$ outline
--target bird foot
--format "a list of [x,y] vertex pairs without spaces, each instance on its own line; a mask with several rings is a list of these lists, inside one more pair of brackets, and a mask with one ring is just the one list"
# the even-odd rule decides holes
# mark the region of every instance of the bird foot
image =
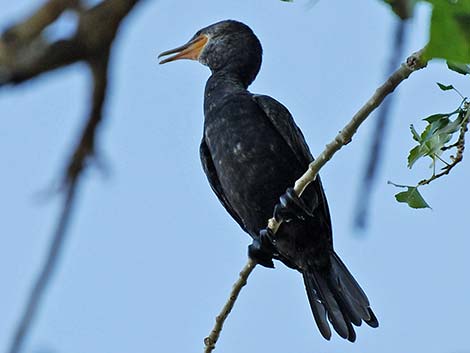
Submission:
[[270,268],[274,268],[274,264],[272,260],[274,252],[273,237],[272,232],[268,229],[262,229],[259,233],[258,237],[254,238],[252,244],[248,246],[248,256],[259,264],[265,267]]
[[288,188],[285,194],[280,197],[280,202],[275,206],[274,213],[274,218],[279,222],[283,221],[288,222],[297,219],[304,220],[310,217],[313,217],[313,213],[305,203],[297,194],[293,188]]

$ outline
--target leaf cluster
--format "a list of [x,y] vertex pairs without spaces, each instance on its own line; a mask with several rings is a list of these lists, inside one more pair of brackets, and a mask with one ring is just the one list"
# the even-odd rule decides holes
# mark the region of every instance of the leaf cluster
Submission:
[[[458,108],[451,112],[434,114],[424,119],[428,123],[420,134],[414,126],[410,125],[412,137],[418,144],[410,150],[408,157],[408,167],[412,168],[419,159],[429,157],[432,161],[431,166],[433,170],[432,176],[419,182],[416,186],[411,186],[392,184],[398,187],[403,187],[408,189],[395,195],[397,201],[406,203],[413,208],[425,208],[430,207],[418,191],[418,186],[427,184],[433,180],[448,173],[463,158],[464,142],[464,135],[467,130],[468,118],[468,101],[451,85],[445,85],[437,83],[440,89],[444,91],[454,90],[463,98]],[[448,69],[464,75],[470,74],[470,0],[380,0],[391,6],[392,11],[403,20],[412,17],[414,8],[418,2],[431,4],[432,12],[429,30],[429,41],[425,48],[423,58],[426,62],[434,58],[446,59]],[[443,152],[452,148],[457,148],[456,156],[450,156],[451,160],[448,164],[441,156]],[[439,161],[445,164],[441,172],[436,175],[436,165]],[[449,144],[459,131],[457,142]]]
[[[418,186],[427,184],[438,177],[448,173],[453,166],[461,160],[454,157],[450,156],[451,161],[447,162],[441,157],[444,151],[456,148],[459,153],[463,153],[463,135],[467,131],[469,103],[467,98],[462,96],[452,85],[437,84],[442,91],[448,91],[452,90],[458,93],[462,100],[460,104],[454,111],[447,113],[439,113],[431,115],[423,119],[427,124],[422,132],[418,133],[413,124],[410,125],[411,134],[417,145],[410,150],[408,157],[408,167],[411,169],[418,160],[425,157],[429,157],[432,161],[431,166],[433,170],[432,175],[429,179],[425,179],[421,181],[415,186],[399,185],[392,183],[396,187],[406,187],[407,191],[399,193],[395,195],[397,201],[406,203],[413,208],[427,208],[429,206],[420,194],[418,190]],[[436,163],[440,162],[444,163],[443,172],[436,175]],[[457,141],[453,143],[449,143],[454,140],[457,135]]]
[[[465,111],[462,107],[466,99],[465,97],[459,107],[455,110],[449,113],[442,113],[434,114],[423,119],[427,124],[421,135],[417,132],[413,124],[410,125],[410,129],[414,140],[419,144],[410,151],[408,158],[408,167],[412,168],[416,161],[423,157],[429,157],[433,160],[431,165],[434,171],[436,160],[440,160],[440,157],[444,150],[449,148],[447,144],[461,128],[464,122],[465,115]],[[447,86],[440,83],[437,83],[442,90],[456,90],[451,84]],[[455,114],[456,116],[452,121],[452,118]]]

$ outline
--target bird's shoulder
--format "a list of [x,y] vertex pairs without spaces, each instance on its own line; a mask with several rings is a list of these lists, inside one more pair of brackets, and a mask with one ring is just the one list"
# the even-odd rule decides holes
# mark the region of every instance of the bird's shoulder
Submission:
[[252,94],[252,98],[263,111],[272,124],[298,158],[300,163],[306,165],[312,161],[313,157],[306,142],[302,132],[295,122],[294,119],[288,109],[280,102],[270,96],[257,94]]

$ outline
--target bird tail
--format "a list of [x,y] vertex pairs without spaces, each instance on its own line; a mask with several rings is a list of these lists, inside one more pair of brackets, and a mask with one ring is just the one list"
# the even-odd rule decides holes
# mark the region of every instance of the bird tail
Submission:
[[312,269],[303,272],[304,281],[309,301],[314,318],[319,329],[323,337],[328,340],[331,338],[331,330],[327,320],[328,319],[337,333],[342,337],[352,342],[356,340],[356,335],[352,325],[360,326],[363,321],[372,327],[378,327],[379,323],[370,306],[367,296],[353,277],[342,261],[336,253],[332,251],[330,258],[331,266],[325,270]]

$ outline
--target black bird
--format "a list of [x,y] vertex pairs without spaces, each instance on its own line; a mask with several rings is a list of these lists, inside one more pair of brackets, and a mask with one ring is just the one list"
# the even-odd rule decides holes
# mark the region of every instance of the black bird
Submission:
[[[331,336],[329,321],[340,336],[353,342],[356,336],[352,325],[359,326],[364,320],[370,327],[377,327],[378,323],[365,294],[333,249],[331,220],[326,198],[319,177],[309,185],[299,199],[290,187],[304,173],[313,158],[303,136],[286,107],[269,96],[253,94],[246,89],[257,76],[261,65],[262,48],[258,39],[249,27],[237,21],[227,20],[211,25],[198,31],[186,45],[162,53],[159,57],[175,54],[159,62],[161,64],[180,59],[196,60],[210,68],[212,74],[206,83],[204,105],[204,131],[200,149],[200,155],[204,171],[213,190],[226,210],[253,239],[253,244],[249,248],[249,256],[266,267],[274,267],[272,259],[276,259],[302,273],[313,316],[323,337],[329,340]],[[265,229],[268,220],[274,211],[275,217],[284,221],[275,235]]]

